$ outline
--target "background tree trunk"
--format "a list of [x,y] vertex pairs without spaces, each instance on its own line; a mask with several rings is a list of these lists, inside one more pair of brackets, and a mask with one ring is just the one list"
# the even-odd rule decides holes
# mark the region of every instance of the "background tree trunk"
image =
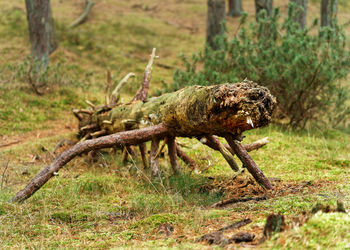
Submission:
[[229,0],[229,10],[228,15],[231,16],[236,17],[241,15],[242,13],[242,1],[240,0]]
[[290,2],[295,4],[297,6],[294,18],[294,21],[299,23],[301,28],[304,29],[305,29],[306,24],[307,8],[308,1],[306,0],[290,0]]
[[214,49],[217,49],[214,43],[214,37],[218,35],[223,33],[224,31],[222,25],[222,23],[225,19],[225,1],[223,0],[208,0],[207,4],[208,6],[207,26],[206,41],[208,45]]
[[50,32],[49,43],[50,41],[49,54],[50,54],[55,51],[58,47],[58,41],[56,32],[55,25],[50,4],[49,5],[49,18]]
[[53,19],[50,7],[50,0],[26,0],[25,2],[26,4],[27,16],[29,31],[31,46],[31,54],[33,58],[41,62],[42,68],[47,68],[49,61],[49,54],[55,50],[58,45],[56,37]]
[[321,3],[321,26],[333,26],[333,22],[336,18],[337,12],[337,5],[338,1],[336,0],[322,0]]
[[271,16],[272,15],[273,7],[273,0],[255,0],[256,14],[256,19],[258,22],[258,19],[260,11],[265,10],[266,10],[267,16]]

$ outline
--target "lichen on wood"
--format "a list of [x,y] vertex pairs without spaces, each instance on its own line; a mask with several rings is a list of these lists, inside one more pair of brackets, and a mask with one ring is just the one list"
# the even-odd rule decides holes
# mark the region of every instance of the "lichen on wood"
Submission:
[[[158,97],[152,97],[145,101],[136,101],[114,107],[114,108],[105,112],[98,110],[91,115],[82,113],[84,117],[80,122],[80,136],[83,137],[88,133],[105,130],[109,134],[116,133],[122,131],[141,128],[162,123],[166,125],[174,136],[190,137],[211,134],[222,136],[228,133],[233,134],[241,134],[243,131],[267,125],[271,119],[271,115],[276,102],[274,98],[267,89],[249,81],[245,81],[240,83],[217,85],[208,87],[198,86],[191,86],[172,93],[168,93]],[[81,130],[86,126],[90,126],[95,125],[92,129]]]

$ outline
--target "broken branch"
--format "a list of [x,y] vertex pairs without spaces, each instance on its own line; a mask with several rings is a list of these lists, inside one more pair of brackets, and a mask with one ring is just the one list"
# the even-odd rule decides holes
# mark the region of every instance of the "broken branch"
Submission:
[[240,143],[239,141],[235,140],[235,138],[230,134],[229,134],[225,136],[225,137],[229,145],[233,150],[234,152],[242,162],[247,169],[251,173],[258,183],[266,189],[272,189],[273,187],[269,180],[265,176],[261,170],[260,170],[256,164],[248,154],[248,153],[245,149]]
[[174,172],[176,174],[180,173],[180,168],[178,164],[177,159],[176,146],[175,137],[166,137],[168,138],[167,142],[168,148],[168,152],[170,160],[171,165]]
[[152,138],[150,154],[150,160],[151,172],[153,177],[157,177],[159,174],[159,162],[157,157],[156,156],[157,150],[158,152],[159,143],[159,139],[157,138]]
[[69,27],[72,28],[76,27],[85,22],[94,4],[94,2],[90,0],[87,0],[85,5],[86,5],[84,12],[74,21],[71,23]]
[[155,52],[156,52],[156,48],[153,48],[151,56],[148,64],[146,67],[144,75],[143,83],[141,88],[135,96],[134,95],[133,101],[138,100],[146,100],[148,93],[149,86],[151,78],[152,68],[153,62],[156,57]]
[[11,202],[20,202],[25,200],[31,196],[53,176],[55,172],[57,172],[66,164],[76,156],[89,151],[99,149],[112,147],[116,146],[119,147],[123,147],[129,145],[136,145],[150,140],[153,138],[164,137],[169,130],[162,123],[157,125],[141,129],[129,131],[126,131],[98,138],[84,141],[75,145],[69,149],[58,156],[50,165],[43,168],[29,183],[25,188],[20,191],[12,198]]
[[184,162],[188,165],[192,167],[196,167],[197,165],[197,163],[189,156],[179,147],[180,146],[176,144],[176,152],[178,157]]
[[110,105],[114,105],[119,101],[120,97],[120,91],[122,87],[126,84],[130,77],[135,77],[135,73],[131,72],[130,72],[120,81],[116,87],[112,92],[110,100]]
[[233,156],[226,147],[223,146],[219,140],[215,137],[211,135],[204,136],[210,144],[213,145],[214,148],[220,152],[229,165],[233,171],[239,171],[240,169],[236,162],[233,158]]
[[240,202],[244,202],[251,201],[251,200],[258,201],[267,200],[267,197],[265,196],[261,196],[263,197],[250,197],[238,198],[234,198],[226,200],[221,201],[212,205],[211,207],[215,208],[220,207],[227,206],[225,205],[232,204]]

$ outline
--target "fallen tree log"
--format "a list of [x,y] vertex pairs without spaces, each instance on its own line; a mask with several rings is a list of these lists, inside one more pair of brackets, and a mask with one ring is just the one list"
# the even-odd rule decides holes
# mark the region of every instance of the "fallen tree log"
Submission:
[[[218,85],[209,87],[191,86],[176,92],[157,97],[151,98],[147,101],[138,101],[118,106],[112,109],[102,112],[98,110],[78,113],[80,121],[80,132],[84,138],[87,134],[91,137],[104,133],[108,134],[115,133],[115,134],[81,142],[64,152],[49,166],[45,168],[21,191],[11,200],[16,201],[21,201],[29,197],[45,183],[64,165],[76,156],[87,151],[116,146],[138,145],[150,140],[157,140],[167,137],[171,138],[178,136],[187,137],[213,135],[213,134],[229,138],[237,136],[246,130],[267,125],[270,120],[275,101],[267,89],[250,82],[241,82],[243,83]],[[267,189],[273,188],[267,178],[260,172],[252,175]],[[172,162],[175,162],[176,144],[172,138],[170,147]],[[235,141],[233,150],[240,157],[241,149],[237,150]],[[172,164],[173,169],[178,172],[178,166]],[[231,147],[232,140],[228,140]],[[136,129],[129,131],[124,130]]]
[[271,115],[275,104],[275,99],[266,88],[260,86],[252,82],[247,81],[242,83],[217,85],[208,87],[198,86],[191,86],[172,93],[165,94],[161,96],[151,98],[146,101],[136,101],[111,108],[104,106],[91,111],[85,110],[75,111],[79,116],[80,123],[79,124],[81,137],[91,138],[102,132],[109,134],[116,133],[122,131],[136,129],[163,123],[170,129],[170,133],[174,136],[190,137],[201,136],[208,134],[213,135],[224,136],[228,134],[240,135],[243,131],[267,125],[271,119]]
[[[239,168],[232,157],[235,153],[259,184],[268,189],[272,188],[271,184],[247,153],[246,149],[239,143],[243,131],[267,125],[270,120],[276,101],[267,89],[247,80],[239,83],[218,85],[206,87],[200,86],[190,86],[175,92],[152,98],[146,99],[149,85],[153,59],[156,57],[154,48],[149,64],[146,68],[142,87],[131,103],[122,104],[116,103],[118,93],[113,92],[114,97],[108,98],[111,102],[99,107],[87,101],[91,109],[73,110],[79,121],[79,136],[82,141],[61,154],[48,166],[42,169],[25,188],[16,194],[11,201],[22,201],[28,198],[50,179],[58,170],[76,156],[82,153],[109,147],[118,147],[127,148],[131,145],[139,145],[144,166],[148,167],[145,160],[146,150],[145,141],[152,141],[150,156],[150,164],[152,175],[156,177],[159,173],[157,157],[160,139],[166,140],[171,166],[176,174],[180,171],[176,156],[194,166],[194,161],[179,148],[175,141],[175,137],[187,137],[206,138],[208,146],[220,151],[233,170],[238,172]],[[225,137],[229,145],[221,144],[215,136]],[[262,146],[265,142],[256,144],[255,148]]]

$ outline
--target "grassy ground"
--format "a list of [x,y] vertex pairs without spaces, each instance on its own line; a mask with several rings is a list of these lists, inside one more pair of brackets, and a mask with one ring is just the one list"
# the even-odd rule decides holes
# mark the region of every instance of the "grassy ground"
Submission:
[[[21,205],[7,203],[8,199],[35,175],[40,168],[51,161],[56,144],[63,138],[73,138],[76,124],[70,112],[72,108],[85,107],[84,100],[88,99],[96,103],[103,102],[107,68],[113,72],[113,81],[117,82],[128,72],[133,71],[138,76],[123,91],[123,99],[128,100],[138,88],[152,47],[156,47],[160,56],[154,68],[151,93],[155,93],[165,83],[171,82],[173,68],[181,65],[178,56],[180,52],[188,55],[201,49],[204,44],[206,1],[179,1],[167,0],[157,4],[153,1],[97,1],[87,23],[73,30],[66,28],[82,10],[84,1],[51,1],[61,47],[51,56],[50,87],[45,96],[34,95],[26,81],[28,67],[26,62],[29,46],[24,5],[21,1],[1,1],[0,7],[0,237],[2,248],[140,248],[190,248],[201,249],[206,246],[195,241],[199,236],[220,228],[240,219],[250,218],[253,222],[240,230],[256,233],[255,245],[259,241],[267,214],[283,213],[289,222],[305,211],[309,211],[318,202],[335,206],[337,200],[342,199],[346,207],[350,207],[350,185],[348,180],[350,173],[350,135],[336,130],[319,130],[315,128],[299,132],[291,131],[274,125],[245,133],[247,143],[269,135],[271,142],[264,148],[251,154],[263,171],[274,180],[275,191],[266,193],[253,182],[247,173],[234,179],[234,175],[220,155],[204,147],[195,140],[183,139],[184,150],[199,162],[199,169],[192,172],[183,164],[184,175],[173,177],[166,159],[161,159],[162,178],[151,180],[149,172],[142,169],[139,157],[135,155],[125,167],[120,161],[120,154],[112,155],[102,151],[96,162],[89,162],[86,156],[80,157],[71,162],[30,199]],[[333,248],[342,249],[350,247],[350,215],[335,213],[318,213],[304,225],[280,234],[257,248]],[[220,209],[211,208],[212,204],[226,198],[261,195],[269,197],[267,201],[239,203]],[[159,225],[171,222],[175,231],[169,236],[159,231]],[[310,1],[309,12],[310,21],[319,14],[317,1]],[[348,6],[339,8],[341,22],[349,18]],[[253,1],[243,1],[244,8],[251,16],[254,12]],[[228,26],[234,31],[238,19],[228,19]],[[274,1],[285,11],[285,1]],[[210,168],[201,175],[197,171],[207,168],[210,163]]]

